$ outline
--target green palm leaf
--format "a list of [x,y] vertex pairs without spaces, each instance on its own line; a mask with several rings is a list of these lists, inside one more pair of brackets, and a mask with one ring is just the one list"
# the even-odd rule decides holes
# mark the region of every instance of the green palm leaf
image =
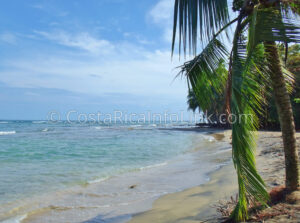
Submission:
[[[300,26],[296,22],[289,18],[284,14],[277,8],[262,8],[259,4],[254,8],[252,16],[250,16],[251,20],[249,28],[249,38],[248,49],[250,50],[255,48],[259,44],[268,41],[279,41],[287,43],[291,42],[295,43],[300,41]],[[284,67],[281,62],[282,69],[286,82],[289,93],[293,92],[295,76]],[[269,77],[266,76],[270,72],[266,63],[261,63],[260,69],[263,70],[266,77],[266,81]]]
[[299,17],[300,13],[300,4],[299,0],[281,0],[281,4],[284,11],[288,13],[291,12],[297,14]]
[[197,36],[200,32],[200,40],[201,42],[210,40],[216,32],[229,22],[229,16],[228,9],[227,0],[175,0],[174,11],[173,41],[172,42],[172,51],[174,50],[177,30],[177,25],[178,23],[179,45],[179,53],[182,47],[186,55],[187,42],[189,45],[190,52],[192,51],[194,55],[196,54],[197,44]]
[[194,112],[199,108],[199,104],[198,104],[196,96],[194,92],[190,89],[187,97],[188,110],[192,110]]
[[253,72],[253,70],[257,70],[258,66],[255,62],[255,52],[258,48],[247,50],[247,45],[244,40],[243,32],[244,32],[243,28],[238,25],[234,40],[232,74],[232,96],[231,105],[232,115],[239,118],[239,120],[234,122],[232,126],[233,161],[238,175],[239,193],[238,203],[231,217],[236,221],[243,221],[247,216],[247,207],[250,202],[259,202],[265,205],[269,198],[264,182],[256,170],[255,157],[255,136],[254,132],[258,129],[258,119],[256,114],[260,112],[260,108],[263,101],[260,92],[262,87],[257,79],[257,74],[262,72]]
[[225,72],[219,65],[224,62],[228,56],[225,46],[218,40],[214,38],[215,39],[211,40],[201,53],[192,60],[185,63],[181,68],[180,74],[184,75],[187,78],[189,85],[192,89],[202,110],[206,110],[209,109],[210,105],[217,100],[221,94],[223,94],[227,76],[227,72]]
[[300,42],[300,26],[299,22],[294,19],[290,18],[283,14],[281,12],[278,8],[263,8],[258,4],[254,9],[252,16],[252,32],[250,32],[249,37],[251,41],[252,47],[257,44],[261,42],[268,41],[278,41],[288,43],[290,42],[295,43]]
[[[178,23],[179,43],[179,54],[182,47],[185,55],[187,46],[195,55],[197,48],[197,35],[199,34],[201,42],[209,42],[202,52],[192,60],[185,63],[181,68],[181,73],[187,77],[189,84],[192,88],[201,107],[206,108],[224,88],[223,77],[216,69],[221,60],[227,61],[228,54],[223,44],[215,37],[237,20],[238,22],[234,38],[229,70],[231,71],[231,106],[232,114],[238,117],[238,121],[232,124],[233,161],[237,172],[239,188],[239,198],[238,203],[232,214],[232,218],[236,221],[241,221],[247,219],[247,207],[252,202],[258,202],[264,206],[269,198],[263,181],[256,170],[255,157],[255,131],[258,127],[258,120],[257,115],[261,113],[261,108],[264,101],[262,95],[270,93],[270,88],[268,84],[270,80],[270,71],[265,59],[264,45],[266,41],[278,41],[286,43],[300,41],[300,33],[299,22],[288,15],[290,10],[297,14],[298,5],[293,4],[294,0],[288,2],[276,1],[276,8],[266,8],[268,2],[255,1],[233,0],[233,8],[240,12],[239,17],[229,23],[228,16],[227,2],[222,0],[175,0],[172,51],[173,53]],[[292,87],[292,75],[286,72],[286,80]],[[245,34],[248,30],[248,43]]]

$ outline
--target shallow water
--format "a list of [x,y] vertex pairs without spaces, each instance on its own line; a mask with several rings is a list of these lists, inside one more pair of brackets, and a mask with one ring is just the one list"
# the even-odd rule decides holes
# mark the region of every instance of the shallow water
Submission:
[[[222,152],[229,148],[213,140],[211,136],[190,131],[173,131],[172,126],[156,125],[124,125],[118,124],[110,126],[86,124],[69,124],[64,122],[53,124],[41,121],[2,121],[0,125],[0,192],[0,219],[12,222],[41,222],[41,217],[46,222],[81,222],[85,221],[104,222],[123,222],[129,219],[131,214],[143,211],[150,207],[153,200],[162,195],[180,190],[206,182],[208,173],[216,169],[221,164],[212,161],[217,155],[222,156]],[[130,186],[135,186],[131,190]]]

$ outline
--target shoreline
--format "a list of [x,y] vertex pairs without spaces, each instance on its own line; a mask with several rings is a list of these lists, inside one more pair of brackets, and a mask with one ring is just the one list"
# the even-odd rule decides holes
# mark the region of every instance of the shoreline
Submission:
[[[165,195],[157,199],[153,204],[152,209],[145,212],[139,213],[133,216],[129,223],[137,223],[141,222],[146,223],[171,223],[176,222],[184,223],[209,222],[214,223],[219,222],[222,217],[217,211],[215,205],[222,201],[229,201],[231,197],[235,198],[238,191],[236,173],[231,162],[210,175],[211,179],[206,183],[199,186],[190,188],[180,192]],[[268,190],[284,184],[284,158],[281,132],[273,131],[258,131],[256,158],[257,156],[257,166],[258,170],[265,182]],[[300,215],[290,216],[284,213],[269,220],[268,219],[264,222],[295,222],[300,219]],[[230,131],[224,131],[225,135],[224,140],[229,140]],[[296,133],[298,144],[300,140],[300,133]],[[288,208],[292,209],[299,210],[298,206]]]
[[[128,222],[132,223],[147,222],[159,222],[163,223],[174,222],[191,223],[204,221],[209,222],[218,222],[219,215],[213,205],[219,204],[219,200],[227,200],[231,197],[235,197],[237,191],[236,174],[231,159],[230,131],[215,131],[209,130],[196,135],[194,148],[163,164],[152,165],[148,168],[143,168],[136,172],[131,172],[110,178],[101,182],[97,182],[83,186],[74,187],[66,193],[62,191],[33,200],[34,206],[26,213],[16,215],[12,218],[1,220],[11,220],[9,222],[20,222],[24,223],[45,222],[83,222],[87,223],[102,222],[119,223]],[[283,184],[284,164],[280,132],[259,131],[257,155],[258,170],[269,188]],[[297,140],[300,140],[300,133],[297,133]],[[205,135],[206,141],[200,136]],[[196,144],[202,142],[200,146]]]
[[[128,223],[141,223],[139,222],[148,223],[171,223],[175,222],[186,223],[213,222],[219,222],[216,219],[220,218],[213,205],[217,204],[219,200],[227,199],[233,195],[237,190],[237,182],[236,175],[231,158],[229,162],[224,162],[217,170],[213,171],[208,174],[209,180],[203,184],[177,192],[168,194],[160,197],[154,201],[151,209],[141,213],[134,214]],[[225,143],[229,143],[230,132],[226,130],[208,133],[218,141]]]
[[134,214],[151,209],[153,202],[158,198],[166,194],[177,192],[207,182],[211,171],[215,171],[224,161],[224,153],[229,154],[226,146],[225,146],[217,140],[214,140],[212,136],[207,134],[207,131],[202,131],[202,134],[195,133],[191,139],[194,146],[188,151],[169,160],[166,165],[158,164],[143,168],[139,171],[124,173],[101,182],[97,182],[83,186],[78,186],[71,188],[67,191],[61,191],[49,194],[45,196],[39,196],[19,205],[17,208],[13,208],[9,218],[1,219],[13,222],[16,220],[23,223],[45,222],[127,222]]
[[142,213],[135,214],[129,223],[137,223],[141,222],[146,223],[169,223],[174,222],[191,223],[208,222],[212,222],[219,217],[212,205],[217,204],[218,200],[226,199],[237,191],[236,175],[232,163],[229,163],[209,175],[211,180],[201,185],[187,189],[183,191],[165,195],[157,199],[153,204],[152,209]]

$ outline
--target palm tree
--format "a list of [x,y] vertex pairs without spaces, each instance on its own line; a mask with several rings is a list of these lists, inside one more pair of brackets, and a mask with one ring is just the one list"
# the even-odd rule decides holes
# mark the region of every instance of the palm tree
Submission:
[[272,81],[272,85],[274,92],[275,100],[277,111],[279,118],[282,131],[282,136],[283,140],[285,157],[286,185],[287,189],[293,191],[298,189],[299,185],[299,176],[298,153],[296,144],[295,127],[293,114],[291,102],[287,89],[283,73],[281,67],[278,53],[276,45],[274,41],[265,41],[266,57],[269,63],[270,75]]
[[[225,94],[230,105],[226,105],[232,113],[231,119],[238,116],[238,120],[232,123],[232,155],[238,178],[239,194],[238,202],[231,216],[234,221],[241,221],[247,219],[247,205],[253,203],[266,204],[269,198],[264,182],[256,170],[255,157],[255,131],[258,127],[258,120],[257,115],[262,113],[261,108],[263,103],[262,90],[266,90],[270,79],[278,111],[283,136],[286,166],[286,185],[288,189],[295,190],[299,184],[298,161],[292,112],[284,74],[285,72],[280,63],[275,42],[279,41],[287,43],[300,41],[300,28],[294,20],[295,14],[300,14],[299,5],[295,0],[232,0],[233,10],[237,12],[237,18],[230,20],[227,0],[175,0],[172,53],[175,49],[175,40],[178,32],[179,44],[178,50],[181,55],[181,48],[185,56],[188,44],[190,52],[196,57],[181,66],[181,73],[187,77],[189,85],[195,93],[197,98],[204,98],[212,100],[209,90],[200,86],[207,82],[218,91],[220,84],[216,70],[220,61],[224,60],[228,62],[229,69]],[[232,48],[229,54],[226,48],[223,33],[227,34],[228,38],[232,43]],[[199,40],[204,46],[201,53],[197,55],[198,44]],[[235,31],[232,36],[227,29],[236,23]],[[204,107],[207,102],[202,99]]]
[[[224,105],[222,103],[224,100],[223,90],[225,87],[228,75],[228,72],[225,65],[225,61],[220,61],[216,70],[217,76],[216,75],[217,80],[215,85],[211,85],[210,82],[199,82],[198,90],[205,91],[209,91],[208,97],[196,97],[196,95],[190,87],[187,98],[188,109],[195,112],[198,108],[199,112],[204,112],[209,118],[210,124],[221,125],[225,126],[225,120],[220,120],[219,115],[223,113],[224,109]],[[219,86],[214,86],[217,84]]]
[[187,99],[188,109],[188,110],[192,110],[195,113],[196,110],[198,109],[200,113],[201,109],[199,106],[195,93],[190,89],[188,93]]

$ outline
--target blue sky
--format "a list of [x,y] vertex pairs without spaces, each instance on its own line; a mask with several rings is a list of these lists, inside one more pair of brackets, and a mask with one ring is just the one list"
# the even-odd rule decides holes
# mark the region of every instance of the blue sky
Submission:
[[186,81],[179,79],[173,80],[178,71],[174,68],[182,63],[176,57],[171,61],[170,47],[172,22],[173,0],[80,0],[74,1],[49,0],[45,1],[29,0],[1,1],[0,16],[0,114],[0,119],[45,119],[48,112],[54,110],[64,113],[71,109],[75,109],[82,112],[111,112],[115,110],[125,110],[129,112],[137,112],[150,111],[157,112],[186,110],[186,96],[187,92]]

